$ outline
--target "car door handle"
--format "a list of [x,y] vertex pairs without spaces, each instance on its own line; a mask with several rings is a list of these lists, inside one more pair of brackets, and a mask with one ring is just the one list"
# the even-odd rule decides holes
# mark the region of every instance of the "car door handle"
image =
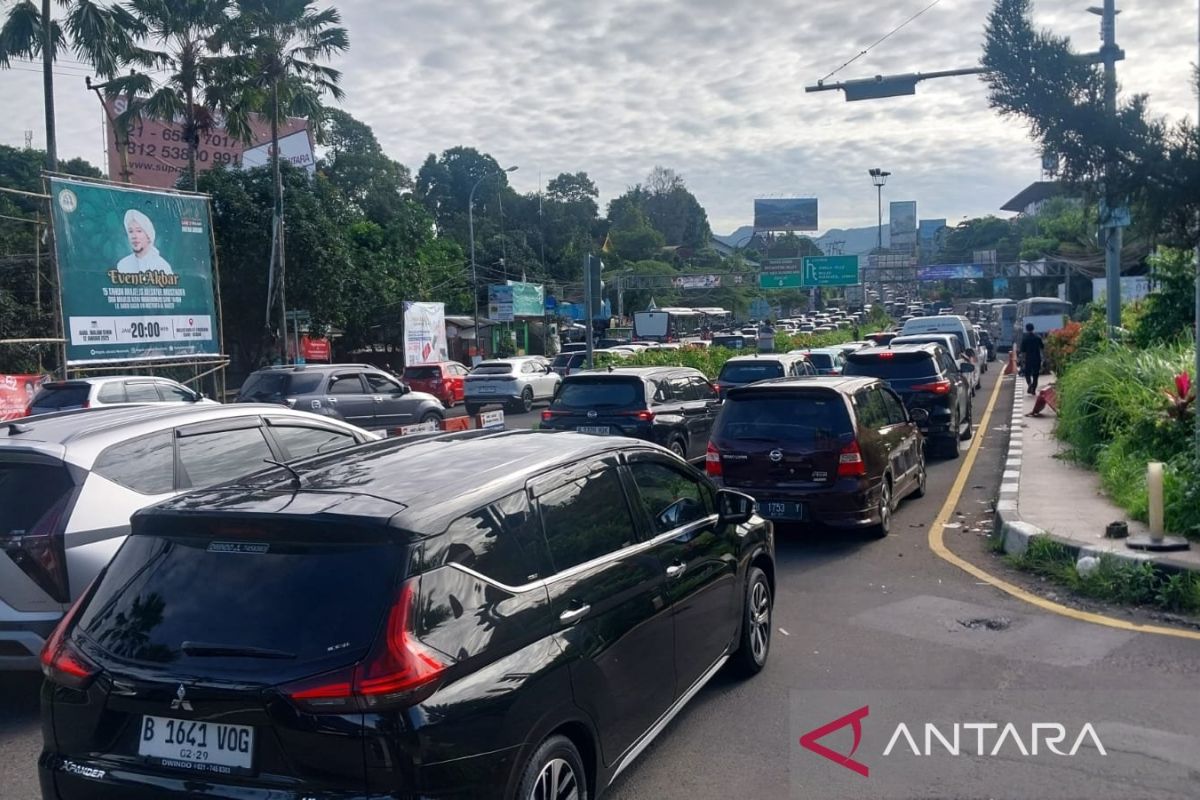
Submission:
[[337,398],[332,397],[328,397],[325,401],[331,404],[336,405],[338,402]]
[[562,612],[559,617],[560,621],[566,623],[571,623],[577,621],[587,614],[590,609],[590,604],[581,604],[583,605],[574,606]]
[[680,577],[686,570],[687,566],[685,563],[677,563],[667,567],[666,572],[667,576],[672,579]]

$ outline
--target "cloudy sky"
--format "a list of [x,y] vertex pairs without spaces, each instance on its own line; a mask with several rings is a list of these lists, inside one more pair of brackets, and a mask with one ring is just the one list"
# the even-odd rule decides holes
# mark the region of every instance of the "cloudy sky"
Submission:
[[[874,225],[876,197],[866,170],[877,165],[893,172],[884,200],[917,200],[920,217],[951,220],[992,212],[1039,175],[1039,159],[1020,122],[1002,120],[987,107],[985,89],[975,77],[923,82],[916,96],[847,104],[838,92],[806,94],[803,90],[927,5],[930,0],[414,0],[407,2],[339,0],[353,49],[335,65],[344,70],[345,109],[371,125],[389,154],[416,169],[427,154],[460,144],[474,146],[521,170],[510,177],[517,190],[530,191],[560,172],[586,170],[609,200],[659,164],[678,170],[708,211],[714,232],[726,233],[750,221],[755,197],[817,196],[823,228]],[[1124,91],[1147,92],[1155,113],[1177,119],[1197,112],[1188,72],[1197,55],[1197,0],[1124,0],[1117,33],[1128,59],[1118,67]],[[979,60],[984,22],[993,0],[941,0],[931,10],[837,75],[837,79],[971,66]],[[60,153],[104,164],[99,105],[82,87],[86,69],[64,61],[57,84]],[[6,112],[0,119],[0,142],[20,146],[31,129],[36,147],[44,145],[40,77],[33,65],[20,63],[0,76]],[[1036,20],[1088,50],[1098,47],[1098,18],[1086,12],[1084,0],[1035,0]]]

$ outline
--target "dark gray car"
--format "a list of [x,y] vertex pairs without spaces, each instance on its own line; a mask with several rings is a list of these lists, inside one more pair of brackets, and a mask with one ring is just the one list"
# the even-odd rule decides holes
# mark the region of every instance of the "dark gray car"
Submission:
[[236,402],[258,402],[279,403],[295,409],[342,420],[367,429],[380,429],[444,419],[445,409],[441,401],[431,394],[413,391],[400,380],[373,366],[360,364],[333,364],[267,367],[256,371],[248,377],[239,391]]

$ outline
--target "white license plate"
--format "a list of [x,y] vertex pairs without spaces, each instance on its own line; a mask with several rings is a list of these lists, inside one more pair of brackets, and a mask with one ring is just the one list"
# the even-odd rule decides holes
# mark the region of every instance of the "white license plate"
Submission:
[[491,386],[483,386],[478,388],[479,393],[488,394],[493,394],[496,392],[496,388]]
[[138,751],[138,755],[160,760],[161,765],[207,773],[228,774],[234,770],[249,771],[252,767],[254,728],[247,726],[185,720],[145,715],[142,722]]
[[581,433],[599,435],[609,435],[610,431],[610,426],[579,426],[576,430]]

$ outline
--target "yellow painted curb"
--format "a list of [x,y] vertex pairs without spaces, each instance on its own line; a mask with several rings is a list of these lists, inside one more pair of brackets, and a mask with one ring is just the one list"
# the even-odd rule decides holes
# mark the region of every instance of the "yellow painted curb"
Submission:
[[929,546],[936,555],[985,583],[1046,611],[1076,620],[1132,632],[1154,634],[1200,641],[1200,632],[1153,625],[1145,625],[1072,608],[1050,601],[1006,581],[961,558],[950,551],[944,543],[944,527],[956,508],[980,449],[1005,380],[1002,375],[997,381],[973,440],[945,503],[931,525],[928,537]]

